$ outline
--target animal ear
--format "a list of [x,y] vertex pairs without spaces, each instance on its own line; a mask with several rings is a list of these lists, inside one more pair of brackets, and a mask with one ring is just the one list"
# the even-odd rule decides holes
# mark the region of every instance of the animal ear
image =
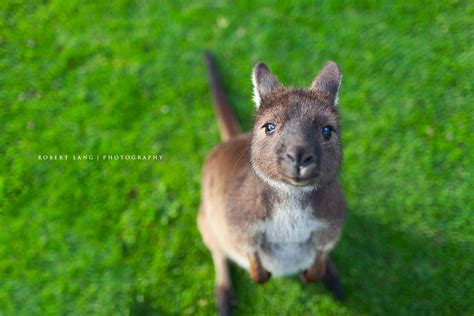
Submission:
[[253,99],[257,108],[259,107],[263,99],[278,90],[281,86],[276,77],[272,74],[267,66],[263,63],[258,63],[254,66],[252,74],[253,92]]
[[312,84],[310,89],[316,91],[321,92],[329,97],[334,104],[337,105],[338,99],[338,94],[342,78],[342,74],[337,64],[331,61],[329,61],[314,80]]

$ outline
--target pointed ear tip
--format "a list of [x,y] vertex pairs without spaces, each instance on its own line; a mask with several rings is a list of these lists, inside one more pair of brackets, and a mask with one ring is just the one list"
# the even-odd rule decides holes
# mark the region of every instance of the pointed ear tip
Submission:
[[268,70],[268,66],[263,62],[260,61],[256,63],[255,64],[253,68],[254,72],[255,71],[263,69]]
[[326,67],[334,70],[340,73],[340,74],[342,73],[341,69],[337,63],[333,61],[332,62],[331,60],[326,63],[325,67],[326,69]]
[[335,68],[340,69],[339,65],[335,62],[331,60],[326,63],[326,67],[337,67]]

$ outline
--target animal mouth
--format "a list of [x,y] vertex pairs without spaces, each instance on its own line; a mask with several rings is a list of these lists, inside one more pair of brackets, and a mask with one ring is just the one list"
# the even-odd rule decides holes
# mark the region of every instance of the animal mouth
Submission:
[[294,186],[299,187],[316,184],[315,183],[315,179],[316,177],[307,178],[295,177],[291,177],[285,176],[284,179],[290,184]]
[[280,174],[283,179],[282,180],[291,185],[298,187],[313,185],[318,181],[319,175],[319,171],[315,162],[305,163],[296,163],[286,160],[280,162]]

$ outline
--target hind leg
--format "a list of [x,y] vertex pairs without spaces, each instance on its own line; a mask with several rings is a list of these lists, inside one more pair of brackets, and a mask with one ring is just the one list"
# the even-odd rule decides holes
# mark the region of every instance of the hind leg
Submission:
[[228,264],[226,256],[219,252],[213,252],[212,255],[213,260],[216,274],[216,302],[219,314],[219,315],[224,316],[231,315],[231,305],[233,305],[234,301]]
[[341,301],[345,299],[345,298],[341,284],[339,274],[334,263],[330,260],[327,260],[326,265],[326,271],[322,281],[325,286],[333,295],[337,300]]
[[334,263],[328,258],[328,252],[317,251],[315,260],[310,268],[300,274],[301,279],[303,283],[315,282],[316,281],[321,280],[325,286],[333,295],[337,300],[344,300],[344,296],[340,280],[339,274]]
[[231,315],[231,306],[233,303],[232,287],[230,273],[226,255],[220,248],[218,244],[215,240],[212,233],[209,228],[209,226],[206,222],[205,218],[206,214],[201,209],[198,218],[198,226],[205,244],[211,253],[215,269],[216,285],[216,302],[219,314],[219,315],[224,316]]

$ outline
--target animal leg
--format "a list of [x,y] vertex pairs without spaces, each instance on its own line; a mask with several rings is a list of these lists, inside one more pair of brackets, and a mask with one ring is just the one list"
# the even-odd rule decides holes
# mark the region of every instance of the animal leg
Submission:
[[231,315],[231,307],[234,303],[231,281],[228,263],[226,256],[222,252],[218,252],[214,251],[212,254],[216,275],[216,300],[218,311],[220,316],[226,316]]
[[254,254],[249,255],[249,272],[250,276],[256,283],[260,284],[264,283],[270,279],[271,275],[271,273],[265,270],[261,263],[260,259],[257,253],[252,253]]
[[319,249],[316,253],[315,259],[313,263],[307,270],[303,271],[300,275],[300,277],[303,283],[305,283],[314,282],[322,279],[325,274],[326,270],[327,252],[319,251]]
[[322,281],[325,286],[333,295],[337,300],[341,301],[345,299],[340,280],[339,274],[334,263],[330,260],[327,260],[326,265],[326,272],[322,280]]
[[212,255],[215,270],[216,284],[215,294],[216,296],[216,303],[218,310],[220,316],[227,316],[231,315],[231,306],[233,302],[233,297],[231,279],[226,255],[220,248],[213,236],[206,221],[206,214],[202,208],[200,209],[198,217],[198,226],[205,244],[211,253]]

